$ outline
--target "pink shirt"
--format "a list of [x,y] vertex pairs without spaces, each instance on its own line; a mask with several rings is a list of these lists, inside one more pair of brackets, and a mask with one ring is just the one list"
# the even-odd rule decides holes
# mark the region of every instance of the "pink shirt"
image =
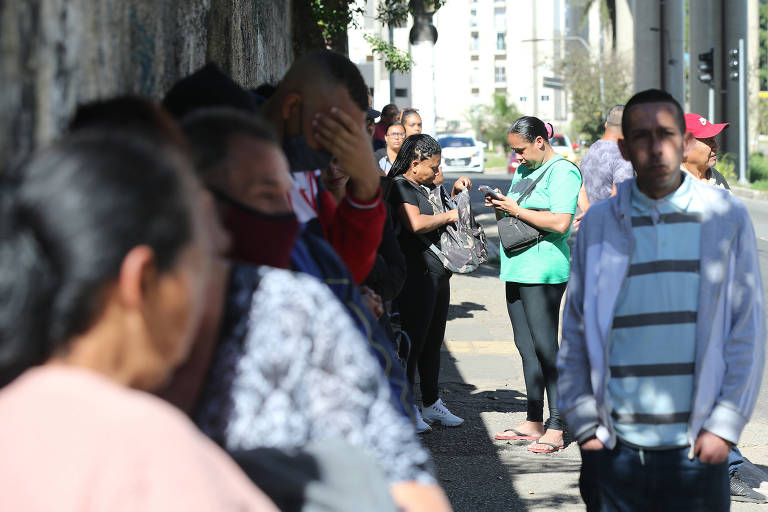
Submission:
[[271,502],[221,449],[199,432],[186,416],[169,404],[149,394],[121,387],[104,377],[84,369],[61,366],[44,366],[31,369],[0,391],[0,510],[49,511],[278,511]]

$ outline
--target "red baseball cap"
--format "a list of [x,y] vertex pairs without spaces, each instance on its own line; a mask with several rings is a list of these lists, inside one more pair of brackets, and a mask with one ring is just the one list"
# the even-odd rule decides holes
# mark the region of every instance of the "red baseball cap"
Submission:
[[725,128],[729,126],[729,123],[724,123],[716,124],[712,123],[703,116],[693,113],[686,113],[685,116],[686,132],[692,133],[696,139],[710,138],[717,135]]

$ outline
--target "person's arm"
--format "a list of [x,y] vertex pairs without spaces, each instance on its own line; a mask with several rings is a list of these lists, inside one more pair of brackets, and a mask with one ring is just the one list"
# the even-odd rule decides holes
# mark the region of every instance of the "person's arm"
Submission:
[[703,425],[703,429],[730,443],[736,444],[743,428],[752,413],[760,388],[764,366],[766,329],[765,322],[765,307],[760,266],[754,231],[746,209],[740,201],[731,198],[731,208],[738,209],[740,220],[735,244],[730,253],[733,258],[725,272],[730,278],[724,293],[728,300],[730,327],[724,346],[725,373],[715,405],[709,417]]
[[587,279],[585,261],[590,226],[589,222],[591,215],[587,213],[582,222],[581,233],[576,239],[575,246],[572,252],[571,270],[567,288],[562,327],[562,340],[557,358],[558,380],[558,407],[565,418],[574,437],[586,449],[602,447],[600,441],[593,438],[599,424],[599,417],[590,377],[590,367],[584,325],[584,284]]
[[541,211],[520,207],[516,201],[508,197],[498,200],[490,200],[495,208],[511,216],[518,217],[533,226],[542,230],[564,234],[569,230],[578,199],[579,191],[582,186],[581,176],[577,168],[566,160],[559,164],[555,163],[548,176],[537,186],[546,186],[549,200],[549,211]]
[[357,202],[349,196],[345,197],[338,205],[327,233],[328,240],[349,269],[356,284],[362,283],[370,272],[375,262],[377,251],[382,239],[383,226],[386,219],[386,207],[378,195],[374,202],[366,204]]
[[458,222],[458,211],[454,209],[437,215],[431,215],[421,214],[418,206],[408,203],[402,203],[399,208],[398,211],[402,225],[411,232],[417,234],[427,233],[435,230],[449,223]]

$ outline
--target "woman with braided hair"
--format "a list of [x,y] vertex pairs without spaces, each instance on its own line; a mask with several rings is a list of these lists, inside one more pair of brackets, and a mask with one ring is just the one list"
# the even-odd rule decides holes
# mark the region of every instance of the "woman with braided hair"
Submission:
[[[425,420],[438,422],[446,426],[458,426],[464,421],[450,412],[438,396],[438,381],[440,365],[440,350],[443,340],[450,297],[450,273],[429,247],[433,244],[439,248],[441,228],[458,220],[457,210],[437,212],[429,199],[429,191],[440,171],[441,147],[435,139],[425,134],[414,134],[405,140],[388,175],[393,182],[389,198],[394,216],[400,226],[399,241],[406,260],[407,276],[402,290],[397,300],[403,329],[411,338],[411,350],[407,364],[408,382],[413,385],[417,368],[419,372],[423,407],[421,414],[416,407],[417,429],[420,433],[431,429]],[[467,177],[460,177],[454,185],[454,191],[460,191],[472,186]]]

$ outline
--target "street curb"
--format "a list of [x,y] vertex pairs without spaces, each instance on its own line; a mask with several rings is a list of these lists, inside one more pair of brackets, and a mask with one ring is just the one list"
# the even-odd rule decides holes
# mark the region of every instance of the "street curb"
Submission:
[[768,196],[765,192],[742,187],[735,186],[731,188],[731,192],[738,197],[756,200],[768,200]]

